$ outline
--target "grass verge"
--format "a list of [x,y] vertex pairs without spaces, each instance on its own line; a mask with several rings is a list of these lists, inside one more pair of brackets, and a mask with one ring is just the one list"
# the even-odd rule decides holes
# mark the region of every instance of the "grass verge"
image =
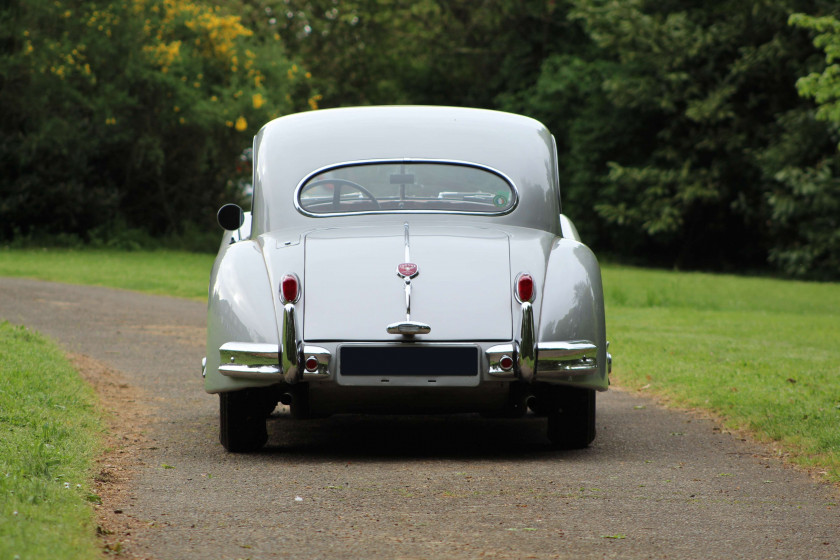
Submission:
[[692,273],[680,273],[607,266],[603,270],[609,339],[614,360],[613,380],[624,387],[648,390],[679,406],[710,410],[724,420],[728,427],[747,430],[761,441],[776,443],[794,463],[822,472],[827,480],[840,483],[840,328],[840,285]]
[[90,559],[100,555],[89,502],[99,500],[90,492],[91,466],[99,448],[102,426],[93,391],[78,376],[55,344],[24,328],[0,322],[0,558],[13,559],[39,558]]
[[203,300],[207,299],[207,286],[214,256],[210,254],[173,251],[140,251],[49,249],[0,249],[0,276],[26,277],[58,282],[105,286],[163,295]]

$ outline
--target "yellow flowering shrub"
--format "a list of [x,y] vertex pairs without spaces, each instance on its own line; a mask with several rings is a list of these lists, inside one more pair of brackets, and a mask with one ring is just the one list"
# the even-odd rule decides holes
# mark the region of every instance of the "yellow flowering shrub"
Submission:
[[[248,122],[261,124],[270,118],[293,110],[284,97],[274,98],[265,88],[269,83],[276,88],[276,82],[284,76],[277,68],[277,52],[266,53],[264,47],[254,40],[254,32],[243,25],[239,16],[226,13],[217,5],[187,0],[133,0],[131,7],[134,16],[147,22],[143,29],[146,43],[142,49],[148,63],[163,73],[192,84],[192,92],[175,91],[176,95],[185,95],[188,102],[182,118],[189,122],[194,111],[206,112],[205,101],[216,103],[222,98],[223,103],[214,107],[219,123],[233,122],[235,131],[244,132],[248,130]],[[287,63],[286,81],[290,81],[289,72],[297,72],[297,65]],[[307,106],[312,106],[308,96],[305,100]],[[243,98],[252,100],[249,105]]]
[[11,46],[0,54],[4,87],[0,89],[0,166],[0,240],[33,227],[84,234],[115,218],[159,233],[178,230],[184,221],[205,222],[212,228],[212,215],[235,181],[237,159],[258,128],[273,117],[318,106],[315,93],[296,75],[302,71],[286,56],[282,42],[249,29],[238,16],[207,0],[27,0],[9,8],[0,7],[0,41]]

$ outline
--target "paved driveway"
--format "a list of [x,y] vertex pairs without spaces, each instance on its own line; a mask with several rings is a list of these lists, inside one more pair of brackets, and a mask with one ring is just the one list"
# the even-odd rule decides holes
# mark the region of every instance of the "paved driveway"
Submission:
[[813,482],[806,474],[782,466],[769,450],[720,431],[712,422],[662,408],[640,397],[616,390],[598,396],[598,438],[588,450],[557,452],[545,447],[543,420],[485,420],[475,416],[411,417],[338,416],[322,420],[292,421],[281,408],[269,422],[269,443],[263,453],[228,455],[217,442],[217,398],[203,393],[200,371],[205,307],[202,303],[114,290],[2,278],[0,282],[0,319],[25,324],[59,341],[69,351],[82,354],[118,370],[128,385],[121,390],[137,392],[146,441],[133,449],[136,472],[125,492],[103,505],[132,521],[132,533],[123,539],[128,557],[157,559],[404,558],[840,558],[840,501],[834,488]]

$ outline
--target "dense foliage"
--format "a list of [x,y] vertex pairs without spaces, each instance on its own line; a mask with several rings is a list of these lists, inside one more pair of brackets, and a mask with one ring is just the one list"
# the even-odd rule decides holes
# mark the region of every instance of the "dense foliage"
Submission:
[[[769,198],[775,222],[788,233],[788,237],[779,240],[771,250],[771,259],[791,274],[801,275],[816,273],[836,278],[840,275],[840,153],[836,150],[823,150],[813,154],[807,167],[794,167],[784,153],[778,155],[781,169],[776,176],[781,185]],[[818,32],[814,44],[824,50],[826,64],[822,72],[813,72],[797,81],[797,87],[803,96],[814,98],[819,105],[815,118],[828,124],[833,142],[840,140],[840,50],[840,21],[834,16],[815,17],[796,13],[791,18],[791,24]]]
[[361,104],[421,103],[487,107],[524,113],[542,120],[557,136],[564,182],[564,207],[591,245],[618,258],[676,267],[742,270],[773,266],[790,275],[840,278],[840,151],[840,6],[833,0],[482,0],[223,0],[221,9],[199,0],[134,0],[128,4],[19,2],[3,12],[0,144],[3,238],[36,226],[83,233],[102,224],[102,216],[115,216],[126,223],[169,232],[209,214],[235,180],[234,161],[258,123],[289,111]]
[[208,4],[183,0],[133,0],[129,2],[40,0],[18,0],[0,12],[0,42],[3,46],[0,62],[0,227],[4,238],[41,231],[107,235],[115,226],[141,228],[161,234],[175,234],[189,222],[211,217],[232,181],[236,155],[249,145],[252,134],[266,120],[306,104],[294,82],[303,79],[285,56],[279,39],[256,37],[238,18]]
[[[797,235],[778,215],[777,193],[786,187],[779,173],[812,165],[822,154],[835,152],[829,129],[814,120],[813,106],[796,94],[795,81],[814,62],[816,51],[807,32],[787,25],[790,13],[802,10],[820,10],[826,3],[792,0],[672,2],[578,0],[568,15],[583,26],[596,49],[577,57],[562,52],[547,59],[532,94],[524,97],[523,111],[534,105],[542,118],[557,129],[563,139],[564,166],[570,173],[569,194],[578,214],[597,214],[595,229],[585,222],[579,226],[611,250],[682,267],[757,267],[764,263],[769,254],[785,265],[777,250]],[[563,93],[565,103],[582,109],[557,108],[558,91]]]

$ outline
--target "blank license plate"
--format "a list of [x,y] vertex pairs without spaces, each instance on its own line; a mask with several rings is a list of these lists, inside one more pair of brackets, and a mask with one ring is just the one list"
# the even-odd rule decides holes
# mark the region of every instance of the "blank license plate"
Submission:
[[453,347],[421,346],[343,346],[340,350],[340,362],[341,374],[345,376],[419,376],[427,377],[448,376],[477,376],[479,368],[479,348],[472,346]]

